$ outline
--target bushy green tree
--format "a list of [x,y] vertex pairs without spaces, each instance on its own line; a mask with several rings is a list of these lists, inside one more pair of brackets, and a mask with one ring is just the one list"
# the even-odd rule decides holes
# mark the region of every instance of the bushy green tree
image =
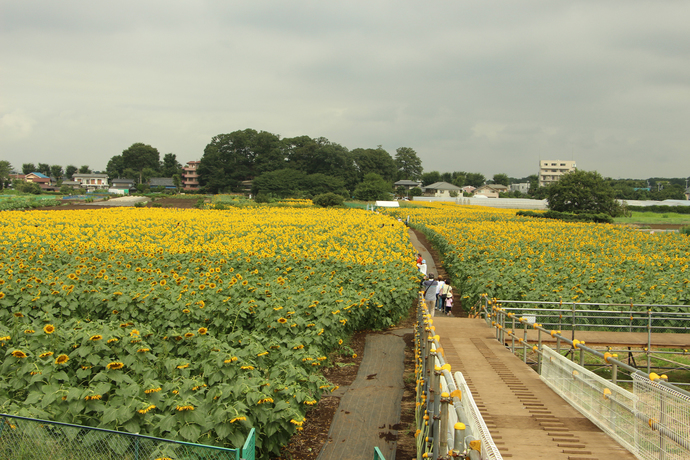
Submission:
[[72,165],[68,165],[65,170],[65,176],[68,180],[72,180],[75,173],[78,172],[78,168],[76,166]]
[[143,172],[146,167],[158,172],[159,167],[160,155],[157,149],[149,145],[141,143],[133,144],[122,152],[124,167],[133,169],[139,173],[139,183],[143,183]]
[[510,181],[508,175],[503,173],[498,173],[500,174],[496,174],[493,176],[493,180],[494,184],[498,184],[503,185],[507,187],[510,183]]
[[33,163],[26,163],[22,165],[22,174],[27,175],[33,172],[37,172],[38,171],[36,167]]
[[10,176],[12,169],[10,162],[5,160],[0,160],[0,189],[4,189],[8,184]]
[[333,193],[326,193],[324,194],[318,195],[313,198],[313,203],[319,206],[325,207],[338,206],[342,206],[344,202],[343,196]]
[[597,171],[591,171],[577,170],[563,175],[558,181],[553,183],[546,188],[546,197],[549,209],[554,211],[576,213],[606,214],[614,217],[620,214],[621,210],[613,189]]
[[358,185],[357,186],[354,191],[354,198],[358,200],[365,201],[385,200],[390,199],[390,195],[392,191],[392,187],[391,183],[386,181],[380,176],[374,173],[369,173],[364,178],[363,182]]
[[395,162],[397,169],[397,180],[419,180],[422,175],[423,171],[422,163],[415,150],[409,147],[401,147],[396,149]]

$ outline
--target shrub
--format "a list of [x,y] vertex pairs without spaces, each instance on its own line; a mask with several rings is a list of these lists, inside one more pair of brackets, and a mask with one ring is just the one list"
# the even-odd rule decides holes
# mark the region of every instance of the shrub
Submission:
[[271,201],[269,195],[263,192],[260,192],[255,196],[254,201],[257,203],[268,203]]
[[319,206],[323,207],[338,206],[342,206],[344,202],[344,198],[340,195],[333,193],[325,193],[317,196],[312,199],[313,203]]
[[685,235],[690,236],[690,226],[683,226],[685,227],[681,227],[679,231],[680,233]]

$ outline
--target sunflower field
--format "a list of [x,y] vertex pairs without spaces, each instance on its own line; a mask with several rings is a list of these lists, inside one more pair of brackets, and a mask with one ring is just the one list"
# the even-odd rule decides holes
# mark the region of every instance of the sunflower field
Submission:
[[68,211],[0,212],[0,350],[4,355],[0,375],[0,412],[214,445],[239,446],[252,426],[258,430],[257,446],[264,456],[277,452],[303,424],[308,410],[324,393],[335,389],[318,372],[333,351],[355,330],[385,328],[406,314],[415,296],[418,276],[405,226],[387,216],[355,210],[250,207],[225,210],[180,210],[144,208]]
[[410,216],[413,226],[423,231],[442,254],[444,267],[455,282],[466,306],[475,305],[482,293],[504,300],[611,303],[634,303],[680,305],[690,305],[689,277],[690,241],[687,236],[677,233],[645,233],[626,227],[606,224],[570,223],[555,220],[516,216],[516,210],[437,203],[431,203],[423,208],[407,208],[393,213],[402,217]]

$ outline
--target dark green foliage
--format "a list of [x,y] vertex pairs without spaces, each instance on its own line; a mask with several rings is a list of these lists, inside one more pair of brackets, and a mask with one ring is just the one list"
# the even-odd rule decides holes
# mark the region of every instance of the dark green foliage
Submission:
[[354,198],[363,201],[388,200],[392,191],[392,185],[377,174],[373,173],[365,175],[363,182],[356,187],[354,191]]
[[363,180],[364,176],[370,173],[375,173],[379,175],[384,179],[393,182],[397,175],[397,168],[395,162],[388,152],[387,152],[380,146],[376,149],[356,149],[352,150],[351,154],[357,168],[359,180]]
[[661,213],[669,213],[690,214],[690,206],[675,206],[657,205],[652,206],[627,206],[628,211],[644,212]]
[[550,211],[577,213],[604,214],[615,217],[621,213],[621,208],[616,198],[613,190],[600,174],[595,171],[589,171],[577,170],[564,175],[558,181],[546,187],[546,197]]
[[501,174],[496,174],[493,176],[493,180],[494,184],[500,184],[506,186],[510,185],[510,181],[508,175],[503,173],[499,173]]
[[680,233],[685,235],[690,236],[690,226],[683,226],[679,231]]
[[422,163],[414,149],[407,147],[401,147],[396,149],[395,162],[397,169],[397,180],[418,180],[421,176],[423,172]]
[[342,206],[344,202],[344,198],[340,195],[333,193],[328,193],[324,194],[318,195],[312,199],[313,203],[319,206],[325,207],[336,206]]
[[270,203],[271,201],[270,197],[267,193],[263,192],[260,192],[255,196],[254,201],[257,203]]
[[139,184],[143,182],[143,171],[148,168],[154,171],[158,171],[159,167],[160,154],[157,149],[149,145],[141,143],[135,143],[127,149],[122,152],[122,165],[125,169],[130,168],[138,173]]
[[601,213],[597,214],[581,213],[576,214],[553,211],[548,211],[544,213],[539,213],[532,211],[518,211],[515,215],[520,216],[551,219],[560,220],[568,222],[583,222],[606,223],[612,223],[614,222],[612,217],[606,214]]

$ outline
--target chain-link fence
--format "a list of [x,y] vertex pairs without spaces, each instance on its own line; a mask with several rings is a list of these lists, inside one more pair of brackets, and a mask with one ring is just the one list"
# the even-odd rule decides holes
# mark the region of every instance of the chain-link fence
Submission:
[[238,460],[242,459],[255,460],[253,428],[242,449],[232,449],[175,441],[133,434],[34,419],[4,414],[0,414],[0,458],[4,460]]

